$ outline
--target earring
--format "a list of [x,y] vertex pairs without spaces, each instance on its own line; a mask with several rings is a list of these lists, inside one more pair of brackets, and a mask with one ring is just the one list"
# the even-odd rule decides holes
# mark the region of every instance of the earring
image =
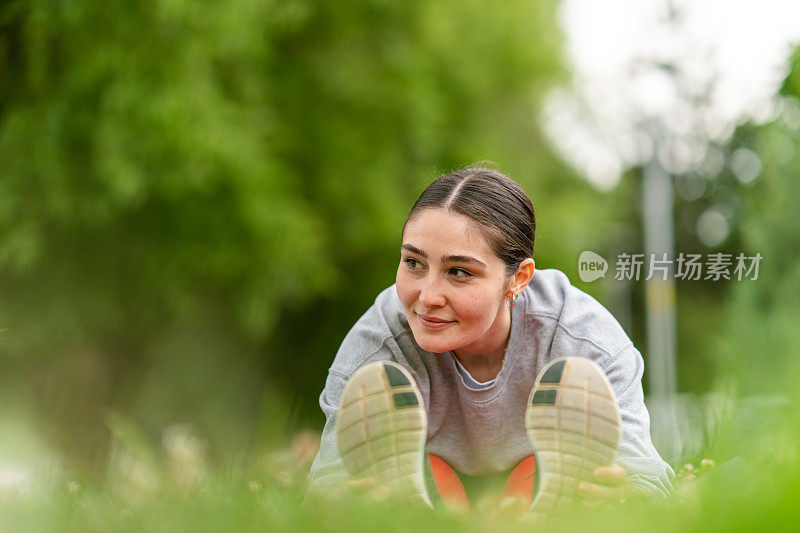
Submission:
[[507,303],[509,307],[513,307],[513,306],[515,302],[518,297],[518,294],[514,294],[513,297],[507,297]]

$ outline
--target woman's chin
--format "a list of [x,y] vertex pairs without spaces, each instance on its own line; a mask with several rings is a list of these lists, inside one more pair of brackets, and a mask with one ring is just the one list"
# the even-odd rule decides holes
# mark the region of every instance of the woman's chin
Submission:
[[415,339],[420,348],[425,351],[433,353],[442,353],[446,352],[451,349],[450,343],[444,342],[440,340],[436,340],[426,339],[425,336],[415,335]]

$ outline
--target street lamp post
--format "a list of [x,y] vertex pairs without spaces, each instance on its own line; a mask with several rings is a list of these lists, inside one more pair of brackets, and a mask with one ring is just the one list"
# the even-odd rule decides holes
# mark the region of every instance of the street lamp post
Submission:
[[675,399],[677,390],[676,334],[676,294],[673,268],[674,248],[673,188],[671,176],[654,156],[643,169],[642,184],[642,215],[645,257],[647,261],[658,261],[665,259],[665,273],[656,273],[651,264],[646,270],[649,274],[645,281],[647,349],[647,382],[649,387],[650,407],[653,416],[652,437],[662,454],[669,458],[679,458],[681,451],[681,441],[677,423]]

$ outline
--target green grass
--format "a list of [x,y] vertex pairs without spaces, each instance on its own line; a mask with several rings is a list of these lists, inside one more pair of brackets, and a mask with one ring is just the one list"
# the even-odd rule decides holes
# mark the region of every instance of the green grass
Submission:
[[[4,495],[0,504],[0,529],[7,531],[297,531],[303,532],[340,531],[530,531],[531,525],[493,512],[473,513],[469,516],[423,509],[397,509],[361,500],[351,500],[340,503],[324,503],[298,508],[303,494],[299,487],[283,487],[276,483],[257,487],[243,478],[211,481],[200,488],[183,491],[164,489],[133,502],[126,500],[107,488],[83,487],[77,490],[59,486],[40,487],[33,493]],[[580,509],[557,529],[561,531],[710,531],[795,530],[800,516],[800,486],[795,465],[781,474],[754,478],[737,475],[720,483],[688,482],[678,494],[661,503],[633,502],[617,507]]]
[[[83,480],[56,469],[42,468],[17,486],[3,485],[0,475],[0,531],[148,531],[295,531],[306,533],[333,531],[423,532],[428,531],[531,531],[542,527],[519,520],[488,502],[476,505],[469,515],[442,510],[395,508],[356,496],[339,501],[317,501],[302,507],[310,452],[301,446],[292,446],[262,455],[259,459],[230,461],[224,465],[212,465],[188,434],[173,432],[174,442],[167,440],[164,449],[149,447],[125,421],[111,421],[116,437],[105,478],[100,481]],[[676,478],[676,491],[664,501],[630,499],[626,504],[603,507],[576,507],[567,519],[553,527],[559,531],[657,532],[662,531],[795,531],[800,520],[800,425],[790,411],[777,427],[768,432],[752,432],[743,443],[741,433],[727,432],[727,441],[717,439],[713,444],[719,466],[693,480]],[[729,464],[725,460],[734,454],[742,457]]]

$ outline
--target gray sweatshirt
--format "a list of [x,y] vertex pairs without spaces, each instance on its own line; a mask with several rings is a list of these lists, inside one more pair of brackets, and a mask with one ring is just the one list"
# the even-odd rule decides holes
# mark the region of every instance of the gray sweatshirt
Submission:
[[357,368],[373,361],[392,360],[407,368],[416,379],[428,414],[427,453],[440,457],[457,471],[472,476],[509,470],[534,453],[525,430],[524,415],[530,390],[539,372],[551,359],[562,356],[585,356],[600,365],[607,375],[617,397],[622,421],[622,436],[617,462],[627,470],[631,485],[661,496],[668,495],[674,475],[672,468],[662,460],[652,443],[649,432],[649,415],[643,400],[641,380],[644,368],[643,359],[615,318],[595,299],[573,286],[562,272],[554,269],[536,270],[531,281],[512,307],[511,333],[504,366],[492,385],[483,389],[468,388],[456,367],[451,351],[441,354],[424,351],[416,343],[394,284],[382,291],[371,306],[346,335],[330,368],[326,383],[320,397],[320,405],[327,419],[323,430],[320,449],[312,465],[309,493],[336,491],[346,472],[337,451],[334,427],[340,396],[347,381]]

